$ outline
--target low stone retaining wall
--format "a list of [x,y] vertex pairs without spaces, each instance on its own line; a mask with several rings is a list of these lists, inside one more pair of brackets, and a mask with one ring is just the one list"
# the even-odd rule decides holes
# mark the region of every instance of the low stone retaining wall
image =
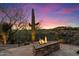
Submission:
[[60,45],[59,42],[55,42],[52,41],[48,42],[48,43],[43,45],[39,45],[37,42],[33,44],[34,48],[33,49],[33,55],[38,56],[42,56],[47,55],[51,53],[60,49]]

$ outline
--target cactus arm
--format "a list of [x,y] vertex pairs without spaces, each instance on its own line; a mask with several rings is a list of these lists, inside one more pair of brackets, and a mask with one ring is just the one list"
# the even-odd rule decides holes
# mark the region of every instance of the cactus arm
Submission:
[[38,22],[34,25],[38,25],[40,23]]

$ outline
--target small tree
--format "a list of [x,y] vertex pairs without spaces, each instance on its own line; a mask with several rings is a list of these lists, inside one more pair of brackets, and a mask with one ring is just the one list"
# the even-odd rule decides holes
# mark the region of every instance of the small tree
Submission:
[[[13,38],[14,34],[20,29],[24,29],[25,27],[26,26],[27,26],[27,18],[24,16],[23,9],[16,9],[12,10],[14,9],[9,10],[9,9],[0,8],[0,11],[4,14],[1,21],[3,27],[2,28],[3,32],[9,33],[8,34],[9,38],[8,36],[8,41],[13,42],[14,39]],[[16,29],[14,30],[13,31],[13,27],[14,25]],[[24,21],[25,19],[26,21]]]

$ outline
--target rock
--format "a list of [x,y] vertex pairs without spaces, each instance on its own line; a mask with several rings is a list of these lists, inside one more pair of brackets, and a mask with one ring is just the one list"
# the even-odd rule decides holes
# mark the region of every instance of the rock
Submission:
[[78,54],[79,54],[79,50],[75,52],[77,53]]

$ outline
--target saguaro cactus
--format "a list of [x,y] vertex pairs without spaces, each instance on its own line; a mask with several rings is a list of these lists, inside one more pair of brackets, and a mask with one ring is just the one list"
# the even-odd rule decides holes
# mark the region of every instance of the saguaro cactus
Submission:
[[32,19],[31,24],[29,22],[30,27],[31,25],[32,34],[32,42],[36,41],[35,40],[36,34],[36,30],[35,26],[39,24],[40,23],[35,23],[35,18],[34,9],[32,7]]

